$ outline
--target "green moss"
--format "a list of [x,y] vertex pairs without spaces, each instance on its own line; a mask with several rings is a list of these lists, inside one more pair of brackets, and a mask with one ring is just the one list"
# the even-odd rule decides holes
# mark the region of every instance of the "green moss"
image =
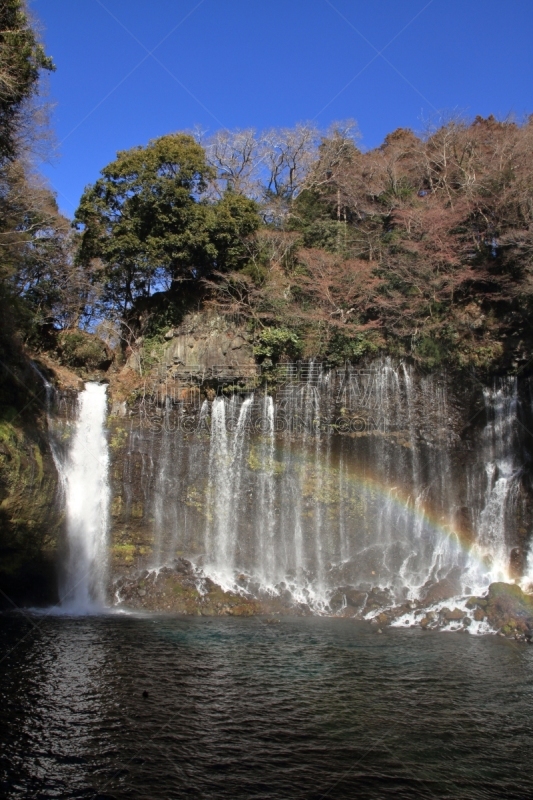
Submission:
[[427,336],[422,336],[417,343],[414,349],[415,355],[429,367],[431,368],[440,366],[444,361],[446,357],[446,350],[442,343],[435,340]]
[[21,417],[12,409],[3,407],[1,415],[0,426],[0,487],[2,491],[0,506],[0,572],[13,575],[46,550],[54,549],[60,518],[56,510],[55,498],[57,475],[51,463],[46,463],[38,428],[25,428]]
[[117,544],[113,545],[112,550],[113,554],[125,558],[132,557],[135,555],[136,547],[132,544],[125,544]]
[[139,355],[140,359],[141,369],[143,373],[149,372],[155,367],[164,363],[165,359],[165,351],[167,343],[162,332],[158,332],[151,337],[146,337],[143,342]]
[[501,632],[505,634],[505,635],[509,635],[512,633],[513,629],[511,625],[507,624],[501,628]]
[[128,436],[128,431],[124,428],[116,428],[113,433],[109,441],[109,446],[111,450],[117,450],[121,448],[126,443]]
[[111,516],[116,517],[121,516],[123,504],[121,495],[115,495],[112,500],[111,507]]
[[131,564],[134,560],[137,550],[134,544],[114,544],[112,550],[113,556],[126,564]]
[[39,484],[43,482],[42,481],[44,476],[44,471],[42,455],[39,447],[35,444],[33,447],[33,452],[34,458],[37,468],[37,480]]
[[187,489],[185,503],[187,506],[195,508],[198,512],[205,513],[205,501],[204,494],[195,486],[189,486]]
[[248,467],[253,471],[257,471],[276,476],[283,474],[285,471],[286,467],[284,463],[276,460],[269,456],[265,458],[260,452],[259,446],[253,445],[250,449],[247,461]]

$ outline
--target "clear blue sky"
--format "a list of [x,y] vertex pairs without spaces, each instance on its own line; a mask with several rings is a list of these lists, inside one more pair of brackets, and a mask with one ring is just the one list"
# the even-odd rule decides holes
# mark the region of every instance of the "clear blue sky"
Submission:
[[366,147],[377,146],[388,132],[400,126],[421,130],[430,117],[455,110],[471,115],[522,116],[533,111],[533,0],[31,0],[31,8],[40,20],[47,50],[56,62],[57,72],[50,78],[50,95],[56,106],[52,117],[60,153],[54,163],[42,165],[65,213],[72,215],[85,185],[96,181],[101,168],[114,158],[116,152],[172,131],[190,129],[196,124],[212,132],[220,128],[290,126],[310,119],[325,128],[334,120],[356,118]]

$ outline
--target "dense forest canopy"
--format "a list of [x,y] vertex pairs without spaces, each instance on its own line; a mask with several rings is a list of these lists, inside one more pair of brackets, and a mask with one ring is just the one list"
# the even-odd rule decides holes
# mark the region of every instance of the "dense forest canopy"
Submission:
[[2,283],[2,326],[33,347],[53,347],[62,331],[108,324],[126,347],[145,335],[160,337],[190,307],[209,306],[243,324],[255,335],[257,357],[273,362],[282,357],[317,356],[334,362],[380,352],[409,356],[429,366],[448,363],[466,367],[507,368],[524,364],[532,342],[533,170],[533,120],[449,119],[420,134],[404,128],[390,133],[379,148],[361,149],[355,122],[335,123],[327,132],[305,123],[290,129],[220,131],[209,137],[200,132],[175,132],[120,153],[84,192],[72,226],[58,211],[54,196],[31,168],[31,108],[38,94],[40,74],[55,68],[39,42],[22,0],[7,0],[0,9],[0,279]]

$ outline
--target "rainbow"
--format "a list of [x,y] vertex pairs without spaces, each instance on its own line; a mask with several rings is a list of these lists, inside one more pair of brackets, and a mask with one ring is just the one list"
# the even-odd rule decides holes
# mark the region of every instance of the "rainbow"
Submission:
[[[435,511],[429,503],[421,499],[414,500],[413,495],[400,486],[389,484],[375,474],[358,468],[351,459],[341,467],[321,466],[321,471],[336,473],[343,469],[343,481],[356,488],[359,494],[366,494],[373,498],[378,498],[402,515],[413,521],[414,525],[432,532],[436,537],[443,538],[458,549],[469,562],[469,570],[477,573],[488,584],[493,581],[516,582],[509,572],[509,567],[495,561],[493,553],[487,548],[482,547],[476,540],[476,532],[469,526],[461,526],[449,517]],[[310,459],[306,454],[300,456],[299,460],[305,470],[313,470],[313,465],[309,463]]]

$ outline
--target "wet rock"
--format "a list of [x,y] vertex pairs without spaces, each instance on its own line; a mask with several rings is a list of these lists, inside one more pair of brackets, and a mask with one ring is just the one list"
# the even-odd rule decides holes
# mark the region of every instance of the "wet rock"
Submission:
[[524,634],[533,627],[533,596],[524,593],[518,585],[499,582],[490,585],[486,602],[485,613],[492,627],[501,629],[504,635],[514,635],[515,631]]
[[364,608],[367,598],[367,593],[362,591],[350,588],[344,590],[344,594],[346,599],[346,605],[356,608]]
[[[334,592],[330,598],[329,603],[331,610],[335,613],[343,612],[342,616],[353,616],[354,609],[359,610],[364,608],[368,596],[366,592],[358,590],[352,587],[340,587]],[[348,607],[349,610],[347,614],[344,613]]]
[[451,610],[443,610],[443,616],[445,620],[450,621],[458,621],[463,619],[464,615],[464,611],[458,608]]
[[484,610],[480,608],[476,608],[473,615],[474,620],[479,622],[484,620],[485,616]]
[[[366,595],[366,603],[365,607],[369,610],[379,608],[383,608],[392,605],[392,598],[390,593],[388,590],[375,587]],[[366,593],[359,592],[359,595]]]
[[389,617],[392,619],[402,616],[411,612],[407,604],[402,604],[404,605],[394,607],[389,609],[388,610]]
[[145,570],[128,574],[118,579],[113,586],[112,593],[119,598],[122,604],[130,608],[144,608],[151,611],[165,611],[182,615],[223,616],[245,616],[258,613],[262,610],[259,603],[248,596],[227,592],[203,575],[189,562],[184,559],[177,559],[172,566],[149,572]]
[[329,606],[333,612],[337,612],[344,608],[345,604],[345,596],[343,592],[339,591],[332,595],[329,601]]
[[423,605],[429,605],[447,600],[460,594],[461,588],[457,581],[447,578],[434,584],[428,588],[423,598]]

